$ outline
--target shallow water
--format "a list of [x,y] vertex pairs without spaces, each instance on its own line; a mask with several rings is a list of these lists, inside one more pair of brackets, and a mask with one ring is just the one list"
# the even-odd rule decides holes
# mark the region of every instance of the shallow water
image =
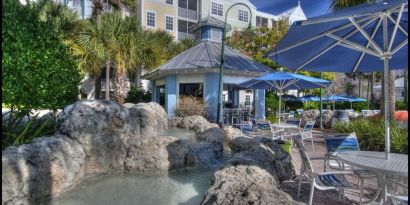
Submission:
[[175,137],[179,139],[182,139],[187,140],[191,142],[197,142],[196,136],[195,132],[188,129],[179,128],[175,127],[168,127],[170,128],[160,133],[160,136],[171,136]]
[[105,176],[97,177],[86,180],[72,190],[55,199],[52,200],[51,205],[198,205],[201,201],[206,191],[210,185],[209,178],[213,172],[209,171],[201,171],[197,169],[181,169],[168,172],[168,175],[145,175],[147,174],[131,175]]

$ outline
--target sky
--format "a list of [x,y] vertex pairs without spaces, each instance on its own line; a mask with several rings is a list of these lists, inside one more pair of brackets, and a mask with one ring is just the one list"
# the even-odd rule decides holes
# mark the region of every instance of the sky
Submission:
[[[298,1],[296,0],[250,0],[257,8],[257,10],[268,13],[273,14],[277,14],[296,6]],[[305,15],[309,18],[321,15],[328,13],[330,4],[330,0],[300,0],[302,9],[305,13]]]

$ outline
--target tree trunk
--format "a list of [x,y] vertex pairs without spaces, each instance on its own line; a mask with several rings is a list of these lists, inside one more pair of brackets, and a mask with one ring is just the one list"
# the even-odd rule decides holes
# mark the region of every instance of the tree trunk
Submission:
[[373,88],[374,84],[375,74],[376,73],[372,72],[371,77],[370,87],[371,87],[370,93],[371,109],[374,109],[374,95]]
[[116,73],[114,79],[113,85],[113,89],[114,97],[115,101],[122,104],[127,96],[128,92],[128,83],[126,74],[122,74]]
[[106,72],[105,87],[105,98],[106,100],[110,100],[110,62],[107,62],[106,65]]
[[95,86],[94,95],[95,99],[101,99],[101,74],[98,74],[94,76],[94,80]]
[[141,88],[141,78],[142,74],[143,66],[139,66],[141,67],[137,69],[135,76],[135,81],[134,79],[135,84],[139,90],[140,86]]
[[404,102],[408,108],[408,73],[405,69],[404,74],[404,86],[403,84],[404,88]]
[[395,108],[396,97],[395,86],[395,72],[394,70],[390,70],[389,73],[389,80],[388,84],[389,88],[388,87],[389,91],[388,93],[389,101],[389,109],[390,117],[392,117],[394,116]]
[[358,93],[358,97],[361,98],[361,77],[359,73],[358,77],[359,85],[358,86],[359,88]]

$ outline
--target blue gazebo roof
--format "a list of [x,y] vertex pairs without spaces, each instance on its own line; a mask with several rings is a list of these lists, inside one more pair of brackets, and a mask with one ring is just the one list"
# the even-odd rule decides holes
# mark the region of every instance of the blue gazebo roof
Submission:
[[[145,75],[144,78],[147,79],[158,78],[164,75],[180,73],[200,73],[215,72],[219,71],[221,51],[221,42],[217,42],[209,40],[204,40],[170,60],[154,71]],[[224,67],[225,73],[234,73],[240,75],[259,76],[273,71],[270,68],[253,60],[228,46],[225,46],[225,60]]]

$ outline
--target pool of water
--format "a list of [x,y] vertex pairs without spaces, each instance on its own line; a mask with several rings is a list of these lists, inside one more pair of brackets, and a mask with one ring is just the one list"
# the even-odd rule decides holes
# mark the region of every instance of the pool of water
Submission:
[[91,178],[84,181],[72,190],[65,193],[61,196],[52,200],[48,205],[196,205],[200,204],[204,194],[210,185],[209,178],[213,172],[209,170],[200,170],[192,168],[193,169],[182,169],[170,171],[167,175],[145,175],[147,174],[131,175],[105,176]]
[[191,142],[197,142],[196,136],[195,132],[188,129],[179,128],[175,127],[169,127],[169,129],[165,130],[159,134],[161,135],[159,136],[172,136],[181,139],[187,140]]

